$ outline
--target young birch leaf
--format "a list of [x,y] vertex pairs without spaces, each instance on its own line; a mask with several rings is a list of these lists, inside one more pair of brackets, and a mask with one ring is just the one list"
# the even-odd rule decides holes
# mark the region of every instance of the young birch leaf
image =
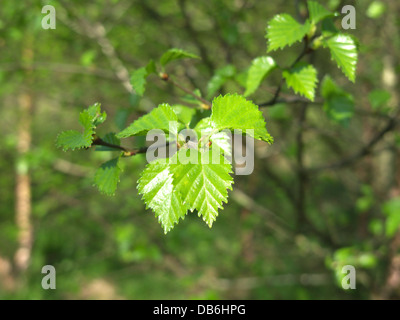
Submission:
[[85,136],[81,133],[77,131],[73,130],[70,130],[62,132],[58,135],[56,145],[61,148],[65,151],[69,149],[73,150],[76,149],[83,148],[87,147],[86,148],[91,146],[92,140],[90,139],[85,138]]
[[353,39],[348,35],[338,34],[324,41],[324,46],[329,48],[332,58],[350,81],[355,82],[355,75],[358,56],[357,52],[357,48],[355,43]]
[[229,135],[226,132],[222,131],[214,134],[210,137],[210,141],[223,151],[224,155],[229,156],[229,157],[232,156],[232,148],[230,139]]
[[91,126],[95,127],[100,124],[101,124],[106,120],[107,116],[105,112],[101,112],[101,104],[99,103],[95,103],[82,112],[81,113],[80,117],[82,117],[82,114],[88,114],[86,115],[88,116],[81,120],[85,122],[85,124],[80,121],[82,125],[86,128],[86,127]]
[[325,100],[324,103],[323,108],[329,118],[339,124],[345,127],[349,125],[351,119],[354,115],[354,99],[352,95],[346,92],[342,89],[333,81],[331,77],[326,76],[323,81],[321,85],[321,91],[322,95]]
[[114,195],[119,181],[120,177],[121,170],[118,164],[120,157],[117,157],[101,165],[101,166],[96,172],[94,179],[94,183],[102,193],[109,195]]
[[192,120],[192,119],[196,113],[196,109],[192,108],[182,105],[173,105],[172,107],[178,118],[178,120],[186,126],[190,126],[189,125]]
[[169,160],[168,158],[154,161],[148,164],[142,173],[138,183],[138,190],[146,204],[146,207],[152,209],[162,226],[165,233],[169,232],[179,221],[180,218],[184,218],[188,209],[183,203],[180,194],[174,188],[172,174],[170,170]]
[[79,117],[79,121],[83,128],[83,134],[75,130],[64,131],[58,135],[56,145],[60,147],[65,151],[69,149],[75,150],[73,149],[87,148],[91,146],[93,140],[94,130],[97,125],[105,121],[106,117],[106,112],[101,113],[100,108],[100,104],[96,103],[88,108],[81,112]]
[[155,108],[149,113],[143,116],[136,120],[129,126],[125,129],[116,135],[119,138],[124,138],[132,136],[142,135],[146,135],[149,130],[155,129],[159,129],[165,132],[171,134],[176,135],[179,129],[178,118],[176,114],[172,108],[167,104],[162,104]]
[[266,56],[262,56],[264,57],[259,57],[253,60],[250,68],[248,74],[246,85],[246,90],[244,94],[246,97],[250,95],[256,91],[262,82],[277,66],[273,58]]
[[286,46],[290,46],[296,42],[301,41],[310,30],[311,26],[310,22],[307,20],[304,25],[297,22],[291,15],[287,14],[277,14],[268,24],[267,29],[267,33],[266,37],[268,40],[268,52],[274,51],[278,49],[282,49]]
[[245,99],[243,96],[236,94],[228,94],[224,96],[220,96],[214,99],[212,105],[212,113],[210,119],[210,125],[219,131],[226,129],[232,130],[239,129],[245,133],[246,130],[250,129],[254,130],[254,134],[249,133],[253,138],[271,143],[273,142],[273,139],[267,131],[265,121],[262,113],[255,104],[250,101]]
[[212,97],[228,80],[233,78],[235,76],[236,72],[236,68],[232,65],[228,65],[224,67],[217,70],[207,85],[207,97],[208,99]]
[[223,202],[227,203],[228,189],[232,189],[233,179],[230,175],[232,172],[231,164],[224,163],[224,157],[219,155],[213,159],[213,151],[201,152],[194,149],[182,149],[174,156],[177,161],[171,164],[171,170],[174,178],[173,182],[177,191],[181,194],[183,202],[188,205],[191,211],[196,209],[198,213],[208,225],[211,229],[213,223],[218,215],[218,209],[222,209]]
[[315,24],[316,24],[320,21],[328,17],[334,15],[324,7],[317,2],[315,1],[308,1],[308,8],[311,21]]
[[282,75],[286,80],[287,85],[291,88],[297,93],[313,101],[315,97],[315,89],[318,81],[317,76],[317,70],[311,65],[299,65],[289,70],[285,70]]
[[185,51],[180,49],[173,48],[164,53],[160,59],[160,64],[164,67],[169,63],[172,61],[180,59],[189,58],[201,59],[200,58],[200,57],[196,55]]
[[137,95],[142,96],[144,96],[143,95],[145,91],[145,87],[147,82],[146,79],[148,75],[148,70],[147,72],[146,67],[142,67],[132,72],[130,82],[133,88]]

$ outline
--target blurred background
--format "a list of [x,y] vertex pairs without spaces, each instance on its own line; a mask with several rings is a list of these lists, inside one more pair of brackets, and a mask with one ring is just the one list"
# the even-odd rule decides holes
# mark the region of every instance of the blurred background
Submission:
[[[400,3],[394,0],[376,1],[319,1],[328,8],[340,10],[346,4],[355,5],[357,12],[357,29],[347,31],[358,38],[360,51],[356,84],[350,83],[323,49],[312,56],[321,80],[327,72],[343,88],[354,96],[355,108],[345,120],[326,116],[318,89],[316,103],[283,103],[263,109],[274,144],[256,143],[255,172],[249,176],[236,176],[234,190],[212,229],[194,214],[190,214],[166,236],[151,211],[146,209],[136,189],[136,182],[146,163],[144,155],[123,159],[123,174],[115,197],[102,196],[93,185],[93,175],[99,165],[113,156],[108,153],[91,150],[65,152],[55,147],[56,136],[63,130],[79,128],[78,113],[95,102],[100,102],[109,117],[99,132],[118,131],[160,103],[182,103],[182,92],[151,75],[144,99],[140,100],[130,92],[129,78],[132,71],[159,57],[173,46],[199,55],[203,59],[174,62],[166,69],[185,87],[199,90],[208,100],[220,93],[245,91],[241,85],[253,58],[266,54],[265,28],[268,20],[278,13],[289,13],[301,21],[307,13],[304,1],[211,0],[207,1],[168,0],[24,1],[2,0],[0,8],[0,104],[2,136],[0,146],[0,299],[400,299],[400,165],[399,102],[400,38],[399,31]],[[279,72],[272,74],[251,98],[256,103],[269,102],[279,81]],[[41,286],[43,265],[54,265],[57,273],[57,290],[44,290]],[[343,265],[354,265],[357,271],[357,289],[344,290],[341,285]],[[56,29],[42,30],[42,6],[52,4],[56,10]],[[289,65],[298,56],[301,44],[271,55],[282,65]],[[145,140],[137,138],[124,141],[126,147],[141,147]],[[211,79],[224,85],[212,93]],[[285,87],[282,94],[289,99],[295,95]]]

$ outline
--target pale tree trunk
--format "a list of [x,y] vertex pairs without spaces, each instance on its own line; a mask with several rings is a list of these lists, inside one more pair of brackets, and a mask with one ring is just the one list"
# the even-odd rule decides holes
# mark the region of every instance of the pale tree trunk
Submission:
[[15,254],[14,259],[16,269],[21,272],[25,271],[28,267],[30,262],[32,245],[31,201],[31,180],[29,170],[29,165],[27,159],[27,155],[30,150],[31,144],[31,126],[33,106],[33,95],[31,91],[32,79],[32,72],[31,68],[33,60],[33,39],[32,35],[28,33],[25,37],[22,48],[22,62],[26,70],[23,87],[18,97],[19,111],[19,118],[17,138],[18,138],[17,151],[16,179],[15,196],[15,216],[18,229],[18,248]]

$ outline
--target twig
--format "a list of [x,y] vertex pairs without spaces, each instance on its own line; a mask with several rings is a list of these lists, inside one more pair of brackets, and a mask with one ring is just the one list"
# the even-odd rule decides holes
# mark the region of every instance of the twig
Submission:
[[[284,83],[284,79],[285,78],[281,77],[280,83],[277,88],[272,99],[264,103],[261,103],[257,105],[260,107],[269,107],[274,105],[278,103],[278,99],[282,89],[282,87]],[[304,56],[312,52],[312,51],[308,46],[308,40],[306,36],[304,39],[304,47],[301,53],[289,67],[288,69],[290,69],[294,67]]]
[[388,122],[386,126],[380,131],[364,146],[360,150],[356,152],[352,155],[348,157],[333,163],[327,165],[314,168],[311,168],[307,170],[310,174],[317,174],[322,171],[327,170],[335,169],[347,166],[352,164],[363,157],[368,155],[372,152],[372,148],[379,142],[380,142],[387,133],[395,129],[399,124],[397,119],[393,116]]
[[184,19],[184,28],[189,34],[191,38],[198,48],[202,59],[207,67],[210,73],[214,73],[215,67],[213,63],[210,59],[208,55],[208,51],[209,51],[205,45],[201,42],[199,38],[198,33],[193,27],[191,23],[191,19],[187,12],[186,7],[186,1],[184,0],[179,0],[178,3],[181,13]]
[[109,40],[106,35],[106,31],[104,26],[100,23],[90,24],[85,20],[80,17],[66,1],[61,1],[64,7],[77,16],[78,20],[77,22],[71,22],[67,17],[64,11],[61,11],[60,20],[68,26],[73,30],[78,33],[86,36],[92,39],[96,40],[101,49],[103,53],[109,61],[115,75],[119,80],[126,91],[131,94],[135,92],[134,91],[130,83],[129,73],[127,69],[119,58],[114,47]]
[[280,218],[277,214],[255,202],[252,198],[236,187],[232,192],[232,199],[240,205],[246,208],[257,212],[263,215],[266,219],[268,226],[273,230],[282,235],[286,238],[292,238],[291,232],[286,222]]
[[197,95],[192,91],[191,90],[184,87],[172,79],[169,75],[165,73],[161,73],[160,76],[160,78],[164,81],[169,82],[181,90],[195,98],[197,100],[203,103],[206,107],[205,109],[211,109],[212,105],[209,101]]
[[96,136],[92,143],[92,147],[94,145],[104,146],[118,150],[124,151],[123,152],[123,157],[129,157],[134,156],[138,154],[143,154],[150,150],[153,150],[164,146],[167,147],[169,146],[170,142],[168,142],[164,145],[154,145],[147,147],[147,146],[139,148],[140,149],[130,149],[117,145],[110,143],[107,142]]

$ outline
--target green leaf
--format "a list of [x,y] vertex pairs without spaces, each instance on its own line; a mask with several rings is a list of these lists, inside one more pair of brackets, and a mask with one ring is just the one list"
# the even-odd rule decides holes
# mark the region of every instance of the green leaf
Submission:
[[147,75],[149,75],[153,73],[156,74],[156,65],[154,61],[152,60],[150,60],[148,64],[146,66]]
[[142,67],[132,72],[130,82],[136,94],[140,97],[144,96],[145,89],[147,82],[147,78],[150,74],[155,73],[156,73],[156,66],[153,60],[149,60],[151,61],[144,67]]
[[333,17],[328,17],[324,19],[323,19],[321,27],[321,32],[324,38],[325,37],[329,37],[339,33],[339,30],[336,28]]
[[246,90],[244,94],[246,97],[250,95],[256,91],[262,82],[277,66],[273,58],[266,56],[262,56],[264,57],[259,57],[253,60],[250,68],[248,74],[246,85]]
[[279,14],[274,17],[268,24],[267,29],[267,33],[266,37],[268,40],[268,52],[274,51],[278,49],[282,49],[286,46],[290,46],[296,42],[301,41],[307,34],[311,29],[311,23],[307,20],[304,25],[297,22],[291,15],[287,14]]
[[133,88],[137,95],[142,96],[144,96],[143,95],[145,91],[145,87],[147,82],[146,79],[148,75],[148,73],[145,67],[143,67],[136,70],[132,73],[130,81]]
[[400,198],[395,198],[383,204],[383,211],[386,216],[387,216],[386,223],[386,236],[389,237],[393,237],[399,229],[400,225]]
[[173,48],[164,53],[160,59],[160,63],[163,67],[172,61],[180,59],[189,58],[201,59],[200,58],[200,57],[194,54],[184,51],[180,49]]
[[[107,116],[105,112],[101,112],[101,105],[100,103],[96,103],[84,110],[80,115],[80,121],[84,128],[93,127],[95,127],[102,123],[106,120]],[[85,116],[82,115],[84,114]]]
[[106,118],[106,112],[101,112],[99,103],[95,103],[95,104],[82,111],[79,116],[79,121],[83,128],[83,134],[75,130],[64,131],[58,135],[56,143],[57,147],[61,147],[65,151],[69,149],[75,150],[73,149],[87,148],[91,146],[95,132],[96,126],[104,122]]
[[142,135],[146,135],[150,130],[155,129],[159,129],[169,134],[177,135],[179,127],[178,122],[178,118],[176,114],[172,108],[167,104],[162,104],[155,108],[149,113],[143,116],[136,120],[128,127],[116,135],[119,138],[124,138],[132,136]]
[[208,99],[212,97],[229,79],[231,79],[235,76],[236,72],[236,68],[232,65],[227,65],[217,70],[207,85],[207,97]]
[[[227,203],[228,189],[232,189],[233,178],[229,175],[232,171],[231,165],[224,163],[224,158],[221,154],[216,158],[211,150],[203,153],[193,149],[182,149],[174,156],[177,161],[171,164],[171,171],[173,172],[174,182],[177,191],[181,194],[183,202],[187,204],[191,211],[197,209],[199,217],[201,215],[210,228],[218,215],[218,209],[222,209],[223,202]],[[219,160],[213,163],[213,158]]]
[[376,19],[380,18],[385,12],[387,8],[385,4],[381,1],[373,1],[369,6],[367,10],[366,14],[369,18]]
[[245,99],[243,96],[236,94],[226,94],[228,95],[218,97],[213,100],[212,107],[212,113],[210,119],[210,125],[219,131],[226,129],[232,130],[239,129],[244,132],[249,129],[254,130],[254,134],[249,133],[254,139],[263,140],[269,143],[273,143],[273,139],[268,132],[266,128],[266,124],[262,113],[255,104],[250,101]]
[[177,192],[173,184],[173,177],[170,169],[169,158],[164,159],[159,159],[148,164],[142,173],[138,183],[138,190],[146,204],[146,207],[152,209],[162,226],[165,233],[169,232],[179,221],[180,218],[184,218],[187,212],[188,208],[183,204],[180,193]]
[[173,105],[172,107],[178,118],[178,122],[179,121],[187,126],[189,126],[189,125],[192,120],[192,119],[196,112],[196,109],[192,108],[182,105]]
[[118,164],[120,157],[117,157],[101,165],[101,166],[96,172],[94,179],[94,184],[98,187],[99,191],[108,195],[114,195],[119,181],[120,177],[121,170]]
[[369,93],[368,97],[370,102],[373,109],[376,110],[387,105],[387,104],[391,98],[391,94],[388,91],[384,90],[376,89]]
[[[116,137],[115,133],[111,132],[109,133],[108,133],[101,139],[104,141],[111,144],[118,145],[119,147],[120,143],[120,139]],[[96,147],[96,151],[117,151],[121,152],[122,151],[111,147],[99,145],[97,146]]]
[[222,131],[217,133],[216,133],[211,136],[210,139],[211,142],[223,151],[224,155],[229,156],[229,157],[232,156],[232,148],[229,135],[226,132]]
[[315,24],[329,16],[334,15],[324,7],[317,2],[315,1],[308,1],[308,8],[311,21]]
[[86,148],[90,147],[92,143],[92,139],[91,138],[87,139],[83,134],[77,131],[73,130],[68,130],[70,131],[66,131],[62,132],[58,135],[56,145],[66,151],[69,149],[73,150],[75,149]]
[[336,62],[339,68],[340,68],[350,81],[355,82],[355,75],[358,56],[357,52],[357,48],[355,43],[353,39],[348,35],[338,34],[324,41],[325,47],[328,47],[331,53],[332,60]]
[[291,88],[297,93],[313,101],[315,97],[315,90],[318,81],[317,76],[317,70],[311,65],[306,65],[300,64],[289,70],[285,70],[282,75],[286,80],[287,85]]
[[326,76],[323,81],[321,87],[321,91],[322,95],[325,100],[323,108],[329,118],[334,121],[345,127],[349,125],[351,119],[354,115],[354,100],[351,94],[347,93],[342,89],[333,81],[331,77]]

